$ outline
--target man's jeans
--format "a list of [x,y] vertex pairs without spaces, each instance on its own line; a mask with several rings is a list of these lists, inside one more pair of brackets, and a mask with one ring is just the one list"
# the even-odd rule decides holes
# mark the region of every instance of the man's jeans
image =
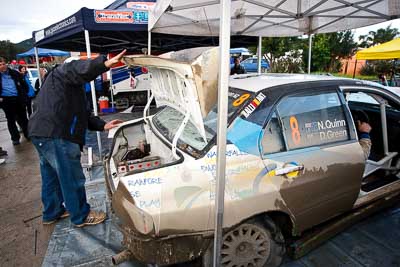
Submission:
[[85,180],[80,161],[81,154],[79,145],[63,139],[38,137],[32,137],[31,139],[39,154],[42,182],[43,221],[51,221],[60,217],[65,211],[63,203],[70,214],[71,221],[75,224],[82,224],[90,211],[90,207],[87,202],[84,184]]

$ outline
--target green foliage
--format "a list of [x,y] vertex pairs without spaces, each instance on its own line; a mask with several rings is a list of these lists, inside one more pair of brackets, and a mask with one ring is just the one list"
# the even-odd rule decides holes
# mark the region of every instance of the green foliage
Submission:
[[285,55],[278,58],[275,58],[273,64],[271,64],[270,72],[275,73],[302,73],[304,72],[302,66],[302,56],[300,51],[298,50],[293,50],[293,51],[285,53]]
[[[297,37],[264,37],[262,41],[262,45],[265,56],[270,64],[270,65],[273,70],[274,65],[278,58],[285,56],[285,53],[296,50],[300,49],[303,45],[302,44],[303,40]],[[256,53],[257,48],[254,46],[249,48],[252,53]]]
[[370,64],[365,64],[360,70],[360,74],[363,75],[369,75],[373,76],[372,75],[376,76],[376,74],[375,70],[374,65]]
[[30,49],[32,47],[33,43],[32,44],[32,39],[28,39],[17,44],[12,43],[8,40],[2,41],[0,41],[0,56],[4,57],[7,61],[12,61],[10,60],[16,59],[16,55],[19,53],[23,52]]
[[[347,31],[339,32],[335,33],[317,34],[314,37],[312,46],[311,71],[332,72],[337,72],[342,68],[341,64],[340,59],[347,58],[351,57],[355,50],[357,46],[353,39],[353,33],[349,30]],[[307,42],[303,51],[303,57],[306,63],[308,61],[308,42]]]
[[392,40],[397,36],[400,34],[399,30],[396,28],[391,28],[391,24],[385,28],[381,28],[376,31],[370,31],[367,35],[363,35],[359,36],[359,41],[361,42],[359,46],[362,47],[370,47],[375,45],[384,43]]
[[[372,61],[368,61],[366,65],[361,69],[360,73],[363,75],[373,75],[376,77],[380,74],[384,74],[388,76],[390,75],[392,70],[395,65],[394,63],[393,65],[393,60],[370,60]],[[397,74],[398,70],[398,69],[394,70]]]

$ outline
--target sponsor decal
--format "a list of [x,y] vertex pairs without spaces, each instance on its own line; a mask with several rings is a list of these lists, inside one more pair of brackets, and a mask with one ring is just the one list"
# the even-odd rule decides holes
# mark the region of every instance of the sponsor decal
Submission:
[[148,11],[149,9],[155,5],[155,2],[127,2],[126,5],[127,8],[138,10],[144,10]]
[[133,11],[121,11],[101,10],[95,10],[95,22],[98,23],[134,23],[134,16]]
[[137,24],[147,24],[148,22],[148,12],[146,11],[134,11],[134,23]]
[[264,101],[266,97],[263,93],[259,93],[253,100],[250,104],[247,105],[241,113],[245,118],[248,118],[259,105]]
[[[340,140],[347,137],[347,130],[342,127],[346,127],[346,122],[344,119],[338,120],[336,119],[332,120],[328,120],[309,122],[305,123],[304,125],[307,139],[312,139],[316,137],[322,141],[340,139]],[[343,129],[337,129],[341,128]]]
[[44,30],[40,30],[40,31],[35,32],[35,42],[39,42],[41,40],[45,37],[45,33]]
[[240,94],[233,92],[228,92],[228,96],[233,98],[236,99],[240,97]]
[[65,28],[77,22],[77,18],[74,16],[71,17],[66,19],[45,30],[45,36],[53,35],[54,34],[59,31],[60,31]]

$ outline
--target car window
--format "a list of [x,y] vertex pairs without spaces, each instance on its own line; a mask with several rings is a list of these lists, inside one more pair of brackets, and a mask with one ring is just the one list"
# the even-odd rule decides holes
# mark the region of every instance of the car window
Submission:
[[279,122],[279,118],[277,116],[275,112],[274,112],[264,131],[261,141],[262,150],[264,155],[274,153],[281,152],[285,151],[285,145],[281,126]]
[[282,100],[278,105],[277,110],[282,122],[283,132],[286,138],[289,149],[294,149],[330,143],[340,141],[349,140],[348,128],[344,111],[342,104],[336,92],[325,92],[323,93],[313,93],[301,94],[289,96]]
[[261,143],[263,154],[273,153],[302,148],[327,144],[335,142],[349,140],[348,128],[343,106],[336,91],[325,92],[313,92],[291,95],[284,98],[277,105],[276,110],[264,129],[263,136]]
[[363,103],[375,104],[379,104],[373,97],[365,93],[361,92],[354,92],[356,93],[351,93],[347,94],[346,98],[348,102],[349,101]]
[[31,74],[32,79],[33,78],[38,78],[38,71],[35,69],[31,69],[29,70]]

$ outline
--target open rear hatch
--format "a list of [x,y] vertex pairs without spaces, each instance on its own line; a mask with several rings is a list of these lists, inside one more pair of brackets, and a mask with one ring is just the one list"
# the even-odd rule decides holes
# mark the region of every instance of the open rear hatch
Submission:
[[[182,113],[182,122],[177,123],[177,130],[173,137],[163,136],[151,126],[150,118],[145,118],[126,123],[115,132],[111,154],[107,162],[108,173],[110,177],[111,191],[114,192],[120,177],[156,168],[161,168],[182,162],[183,157],[176,148],[178,139],[188,121],[192,123],[204,140],[206,140],[206,135],[203,120],[217,101],[218,48],[196,48],[165,54],[159,57],[149,56],[132,56],[124,57],[124,62],[129,66],[144,66],[148,68],[152,79],[152,95],[155,99],[158,107],[168,106]],[[166,139],[172,142],[167,142]]]
[[201,135],[205,138],[205,133],[203,119],[209,112],[216,102],[218,83],[217,79],[218,75],[218,48],[203,47],[198,48],[182,50],[178,52],[172,52],[164,54],[159,57],[151,56],[127,56],[123,59],[126,65],[144,66],[148,68],[151,74],[152,84],[152,95],[156,100],[157,106],[169,106],[179,111],[188,116],[191,121],[199,131]]

